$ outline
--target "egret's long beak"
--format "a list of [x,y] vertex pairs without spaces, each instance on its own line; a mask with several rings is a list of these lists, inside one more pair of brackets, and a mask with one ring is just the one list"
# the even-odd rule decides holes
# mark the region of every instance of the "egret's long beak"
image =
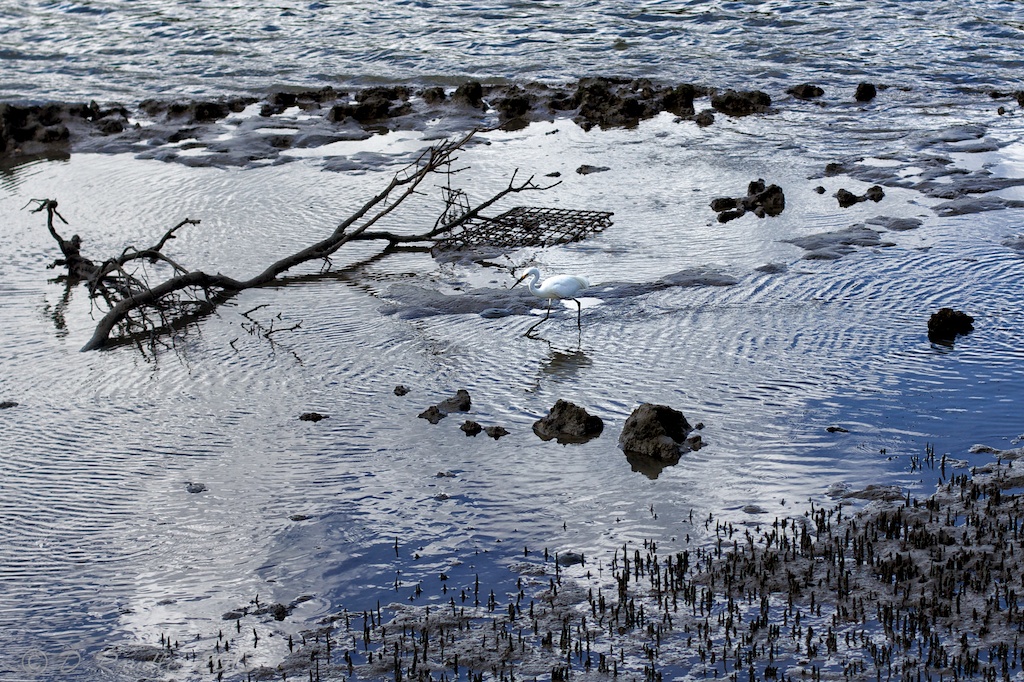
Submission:
[[520,284],[525,280],[527,276],[525,275],[521,277],[516,281],[516,283],[509,290],[513,289]]

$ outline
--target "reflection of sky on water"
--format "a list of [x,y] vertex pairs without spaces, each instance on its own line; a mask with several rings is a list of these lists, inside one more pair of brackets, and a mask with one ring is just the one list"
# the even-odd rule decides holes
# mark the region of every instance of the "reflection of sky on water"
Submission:
[[[543,272],[582,272],[599,282],[650,282],[687,268],[706,267],[737,279],[732,286],[678,286],[585,307],[578,331],[574,309],[554,309],[538,340],[522,336],[534,318],[439,315],[411,320],[379,314],[390,285],[401,282],[451,292],[467,286],[510,287],[506,271],[472,265],[437,265],[423,252],[372,259],[370,246],[353,255],[360,267],[344,276],[246,292],[182,340],[179,354],[146,361],[125,350],[78,354],[93,324],[86,295],[46,282],[54,249],[38,216],[19,210],[28,197],[57,196],[71,225],[96,255],[147,242],[184,215],[204,222],[175,241],[172,252],[187,264],[243,274],[323,234],[390,175],[324,173],[313,158],[274,169],[227,171],[85,155],[17,170],[3,186],[2,209],[13,220],[2,253],[6,269],[0,325],[6,346],[0,396],[23,404],[3,413],[1,476],[13,512],[0,534],[6,591],[0,609],[25,614],[23,633],[69,628],[93,647],[117,629],[145,638],[158,629],[217,631],[222,614],[255,598],[286,601],[314,593],[302,612],[308,618],[408,589],[446,569],[468,580],[469,566],[496,579],[523,546],[607,556],[627,541],[657,537],[667,551],[706,536],[688,513],[745,522],[752,504],[774,514],[796,513],[835,484],[893,483],[926,493],[935,473],[910,470],[909,459],[930,444],[959,458],[973,442],[999,444],[1020,432],[1015,407],[1024,393],[1018,253],[1003,245],[1011,210],[938,220],[912,189],[887,188],[885,202],[837,210],[831,191],[860,182],[842,177],[808,179],[822,162],[770,135],[751,148],[756,121],[737,121],[703,132],[663,117],[630,131],[585,134],[565,122],[509,133],[496,132],[461,156],[469,170],[459,177],[476,200],[502,187],[515,167],[562,172],[563,184],[522,203],[615,210],[615,225],[588,243],[511,253],[510,265],[536,261]],[[669,404],[704,425],[705,447],[651,478],[636,472],[615,444],[625,418],[642,401]],[[922,218],[919,229],[882,234],[893,246],[861,249],[837,261],[810,261],[784,239],[843,228],[879,215]],[[715,196],[740,194],[755,175],[785,186],[788,209],[778,218],[717,224],[707,202]],[[576,446],[540,441],[530,428],[561,397],[606,421],[602,437]],[[944,349],[926,341],[927,315],[946,304],[974,314],[976,331]],[[273,348],[244,334],[238,313],[260,305],[302,327]],[[462,387],[470,391],[474,408],[431,425],[415,415]],[[441,201],[432,193],[386,227],[409,229],[430,223]],[[467,418],[512,432],[501,440],[467,436],[457,427]],[[573,173],[578,164],[598,160],[612,170],[586,177]],[[296,419],[310,409],[330,416],[316,425]],[[769,261],[787,265],[771,274],[756,270]],[[187,482],[202,482],[207,492],[188,494]],[[742,145],[744,156],[721,155]]]

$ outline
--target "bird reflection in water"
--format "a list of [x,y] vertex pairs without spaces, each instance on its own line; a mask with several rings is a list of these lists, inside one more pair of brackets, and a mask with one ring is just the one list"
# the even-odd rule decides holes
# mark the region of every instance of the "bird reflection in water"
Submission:
[[574,379],[580,371],[594,363],[581,348],[577,347],[573,349],[558,349],[545,339],[538,339],[546,342],[549,347],[548,354],[542,363],[532,385],[527,391],[532,392],[538,390],[545,379],[552,379],[562,382]]

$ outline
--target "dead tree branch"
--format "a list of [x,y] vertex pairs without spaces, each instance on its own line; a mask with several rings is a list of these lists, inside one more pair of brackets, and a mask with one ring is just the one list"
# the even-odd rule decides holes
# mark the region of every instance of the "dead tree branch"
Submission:
[[[81,239],[76,235],[69,240],[63,239],[54,227],[54,217],[68,224],[57,210],[57,201],[48,199],[36,200],[36,212],[47,211],[47,229],[60,246],[64,258],[56,262],[68,267],[69,276],[88,283],[91,297],[103,299],[107,307],[83,351],[100,349],[115,341],[149,336],[153,340],[175,323],[175,319],[213,310],[217,305],[240,291],[277,282],[282,274],[303,263],[319,260],[329,264],[331,256],[350,241],[386,240],[389,245],[428,241],[471,219],[510,194],[549,189],[556,185],[538,185],[531,177],[517,184],[514,174],[506,188],[473,208],[467,203],[453,211],[451,204],[432,229],[420,234],[409,235],[369,230],[414,195],[423,193],[420,188],[425,179],[436,173],[448,173],[450,180],[455,155],[474,137],[475,130],[459,139],[442,142],[427,149],[412,163],[394,175],[387,186],[339,224],[329,236],[295,253],[282,258],[248,279],[188,270],[162,251],[185,225],[200,225],[200,220],[185,219],[167,231],[155,245],[145,249],[126,248],[119,257],[109,259],[98,265],[81,255]],[[150,286],[147,276],[130,271],[127,265],[140,259],[169,266],[173,274],[166,280]],[[272,329],[269,335],[285,329]]]

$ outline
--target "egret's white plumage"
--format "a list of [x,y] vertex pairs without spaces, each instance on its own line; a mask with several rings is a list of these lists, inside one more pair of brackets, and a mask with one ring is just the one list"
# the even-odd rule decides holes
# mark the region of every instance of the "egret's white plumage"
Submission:
[[544,318],[530,328],[527,333],[549,318],[552,301],[556,299],[563,300],[572,300],[577,304],[578,312],[578,327],[581,328],[581,304],[577,297],[583,290],[591,285],[585,277],[574,275],[560,275],[547,278],[541,282],[539,268],[531,267],[519,278],[513,288],[529,278],[532,280],[526,285],[530,293],[536,297],[548,300],[547,312]]

